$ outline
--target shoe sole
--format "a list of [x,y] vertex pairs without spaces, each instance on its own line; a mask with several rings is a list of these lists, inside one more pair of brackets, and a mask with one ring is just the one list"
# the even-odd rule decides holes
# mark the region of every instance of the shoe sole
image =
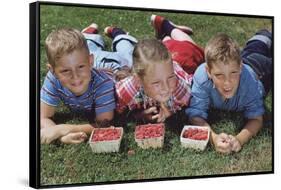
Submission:
[[90,27],[95,28],[98,32],[98,25],[95,23],[90,24],[88,27],[87,27],[82,30],[82,33],[88,29]]
[[[189,35],[192,35],[193,33],[193,32],[192,28],[185,26],[181,25],[177,25],[170,21],[169,21],[171,25],[180,30]],[[157,15],[152,15],[151,18],[151,24],[155,29],[156,27],[155,22],[154,22],[156,18]],[[157,37],[159,34],[156,34]],[[157,31],[156,29],[156,33],[158,33]]]
[[108,32],[109,28],[112,28],[109,26],[104,28],[104,33],[107,37],[112,38],[110,33]]

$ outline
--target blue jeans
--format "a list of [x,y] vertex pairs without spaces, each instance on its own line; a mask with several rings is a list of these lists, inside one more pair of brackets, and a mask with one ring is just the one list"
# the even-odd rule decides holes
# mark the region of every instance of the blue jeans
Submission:
[[125,34],[121,34],[115,37],[112,42],[112,52],[104,50],[105,45],[102,36],[99,34],[89,34],[83,33],[87,41],[88,46],[89,48],[90,54],[93,54],[94,58],[94,65],[93,63],[94,68],[101,69],[109,69],[115,72],[121,69],[126,66],[127,67],[132,68],[132,55],[134,48],[134,46],[137,42],[137,40],[133,37],[129,35]]
[[264,87],[266,95],[269,92],[272,87],[273,75],[272,51],[272,34],[266,30],[261,30],[255,34],[247,43],[245,48],[242,50],[241,55],[243,63],[244,63],[250,66],[254,70],[257,75],[257,76],[262,83]]

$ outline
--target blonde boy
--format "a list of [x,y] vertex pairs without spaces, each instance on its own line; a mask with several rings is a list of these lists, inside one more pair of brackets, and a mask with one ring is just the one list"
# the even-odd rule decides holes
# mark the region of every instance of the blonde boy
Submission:
[[75,29],[69,28],[61,28],[63,29],[56,30],[49,34],[45,42],[48,61],[47,66],[49,70],[45,78],[41,91],[40,119],[41,125],[41,143],[50,143],[58,138],[64,143],[80,143],[84,141],[91,132],[93,127],[91,124],[80,124],[76,125],[68,124],[56,124],[52,118],[61,101],[74,112],[86,113],[91,119],[95,118],[96,121],[102,125],[112,120],[115,107],[114,90],[114,85],[110,73],[103,71],[99,71],[93,68],[93,55],[89,53],[89,51],[86,40],[81,32]]
[[234,135],[223,133],[217,134],[213,130],[211,134],[211,141],[215,147],[216,151],[224,153],[238,152],[244,144],[248,142],[250,138],[257,134],[263,125],[263,119],[264,109],[263,98],[271,87],[272,79],[272,40],[271,33],[266,30],[260,30],[248,41],[241,54],[237,43],[226,34],[219,34],[212,38],[207,44],[205,50],[205,58],[207,63],[200,65],[194,74],[192,90],[192,96],[189,107],[186,109],[186,113],[191,123],[195,125],[209,125],[207,122],[209,108],[212,107],[217,109],[243,112],[247,121],[244,127],[238,134]]
[[191,76],[186,73],[178,64],[173,62],[170,54],[167,49],[159,40],[153,39],[146,39],[144,40],[140,40],[136,45],[133,52],[133,75],[126,78],[116,83],[117,105],[117,111],[122,112],[126,111],[133,112],[136,120],[141,120],[144,122],[164,122],[169,117],[178,111],[188,104],[190,96],[190,90]]

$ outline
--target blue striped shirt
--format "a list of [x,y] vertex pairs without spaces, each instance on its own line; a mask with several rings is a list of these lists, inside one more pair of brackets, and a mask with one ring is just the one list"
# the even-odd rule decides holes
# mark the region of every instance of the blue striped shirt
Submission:
[[96,116],[102,113],[107,112],[114,110],[116,106],[115,102],[114,91],[114,83],[111,75],[109,72],[101,70],[92,69],[91,76],[92,76],[87,91],[82,95],[78,97],[74,95],[71,91],[61,85],[60,81],[49,71],[47,74],[41,89],[41,101],[51,106],[58,106],[61,101],[67,106],[74,112],[89,112],[89,113],[93,112]]
[[244,117],[249,118],[254,118],[258,116],[262,116],[264,113],[264,106],[263,102],[264,92],[264,88],[260,80],[257,79],[256,75],[250,66],[243,64],[242,67],[242,72],[241,70],[239,85],[235,94],[232,98],[224,100],[214,86],[212,80],[209,79],[205,68],[206,63],[200,65],[195,72],[193,79],[193,83],[191,93],[191,98],[189,107],[185,111],[189,118],[195,117],[199,117],[207,119],[209,107],[222,110],[242,112],[244,113]]

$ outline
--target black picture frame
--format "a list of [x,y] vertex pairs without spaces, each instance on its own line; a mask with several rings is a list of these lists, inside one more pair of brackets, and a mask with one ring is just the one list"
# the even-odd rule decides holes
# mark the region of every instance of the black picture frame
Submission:
[[[274,173],[274,95],[274,89],[272,87],[272,95],[271,99],[272,103],[271,112],[271,141],[272,146],[271,153],[271,169],[264,171],[244,171],[240,173],[232,173],[216,174],[193,176],[163,177],[159,176],[155,178],[122,180],[112,181],[91,181],[80,183],[47,184],[42,184],[41,177],[41,155],[40,132],[40,93],[41,83],[40,81],[42,73],[42,57],[41,52],[43,47],[42,44],[43,39],[40,25],[42,17],[41,8],[43,6],[63,7],[82,8],[88,8],[109,10],[128,11],[137,11],[136,14],[140,12],[157,12],[170,14],[182,14],[216,16],[240,18],[267,19],[271,21],[271,26],[273,37],[273,44],[274,42],[274,16],[256,15],[249,15],[221,13],[207,12],[200,12],[181,10],[167,10],[159,9],[123,7],[115,6],[107,6],[84,4],[67,3],[45,2],[35,2],[30,4],[29,20],[30,20],[29,26],[30,34],[29,38],[30,50],[30,82],[29,80],[30,88],[30,94],[29,98],[30,104],[30,119],[29,117],[30,126],[29,135],[30,133],[29,144],[30,151],[29,154],[29,185],[34,188],[45,188],[62,187],[105,184],[126,183],[144,182],[151,181],[171,180],[214,177],[249,175],[264,174],[269,174]],[[274,77],[272,75],[273,87],[274,87]],[[274,53],[273,55],[273,64],[274,62]],[[86,142],[84,146],[88,146]],[[273,65],[273,71],[274,69],[274,63]]]

